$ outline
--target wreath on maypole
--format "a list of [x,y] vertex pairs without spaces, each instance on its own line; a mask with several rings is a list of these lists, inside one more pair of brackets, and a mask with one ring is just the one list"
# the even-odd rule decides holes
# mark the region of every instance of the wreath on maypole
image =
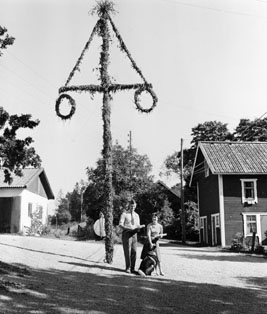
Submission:
[[[75,101],[70,95],[66,94],[61,94],[58,98],[56,102],[56,107],[55,107],[57,115],[63,120],[66,120],[71,118],[74,114],[76,109],[76,105]],[[65,99],[67,99],[71,107],[70,111],[69,113],[65,115],[60,112],[60,108],[61,102]]]
[[[56,113],[61,119],[66,120],[71,118],[75,112],[76,108],[76,104],[74,99],[69,95],[65,93],[73,91],[83,92],[86,91],[92,94],[96,92],[103,92],[107,90],[114,93],[125,90],[135,90],[134,97],[134,102],[137,110],[143,113],[149,113],[157,106],[158,99],[152,88],[152,84],[148,83],[141,71],[132,57],[121,36],[113,21],[110,16],[109,12],[115,12],[113,4],[106,0],[98,1],[98,5],[92,10],[92,14],[97,13],[100,17],[95,26],[82,52],[70,74],[64,86],[59,89],[59,93],[61,93],[56,102]],[[119,43],[119,47],[122,52],[126,54],[131,63],[132,67],[141,78],[144,83],[134,84],[115,84],[111,83],[107,86],[97,85],[69,85],[72,79],[77,71],[80,71],[80,67],[86,52],[89,48],[92,41],[95,35],[104,36],[101,32],[101,17],[104,13]],[[150,108],[144,108],[141,104],[141,94],[146,91],[152,98],[152,104]],[[60,109],[63,100],[67,100],[71,108],[69,114],[62,114]]]
[[[137,110],[138,110],[144,113],[148,113],[152,111],[156,106],[158,100],[156,95],[152,89],[150,87],[146,86],[141,86],[136,90],[134,95],[134,99],[136,106]],[[152,106],[151,107],[146,109],[141,106],[140,101],[140,95],[144,92],[146,92],[150,94],[152,98],[153,102]]]

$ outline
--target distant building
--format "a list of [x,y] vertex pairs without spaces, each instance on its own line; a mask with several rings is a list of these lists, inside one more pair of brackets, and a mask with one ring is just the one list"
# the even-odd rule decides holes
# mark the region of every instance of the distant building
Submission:
[[2,170],[0,170],[0,233],[25,233],[25,227],[30,227],[32,216],[37,210],[40,214],[40,219],[43,225],[46,225],[48,221],[48,208],[49,200],[55,199],[43,167],[39,169],[27,168],[23,170],[23,176],[21,177],[13,175],[13,181],[10,185],[4,182],[4,174]]

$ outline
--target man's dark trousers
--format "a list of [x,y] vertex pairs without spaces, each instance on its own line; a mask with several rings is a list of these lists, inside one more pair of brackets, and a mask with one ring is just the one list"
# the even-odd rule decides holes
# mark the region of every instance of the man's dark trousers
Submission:
[[122,241],[124,253],[125,258],[126,270],[134,271],[136,261],[137,245],[137,235],[136,230],[134,234],[134,232],[126,230],[124,230],[122,234]]

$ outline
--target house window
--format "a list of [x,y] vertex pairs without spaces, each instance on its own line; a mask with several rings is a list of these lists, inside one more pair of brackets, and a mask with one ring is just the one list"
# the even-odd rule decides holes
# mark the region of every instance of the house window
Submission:
[[43,207],[41,205],[37,205],[36,208],[36,216],[38,219],[42,219],[43,215]]
[[246,234],[248,235],[253,233],[253,232],[257,233],[257,222],[256,215],[246,215]]
[[28,217],[30,217],[31,219],[32,215],[32,209],[33,205],[32,207],[33,204],[32,203],[28,203]]
[[261,212],[257,213],[242,213],[244,218],[243,220],[244,222],[244,235],[245,237],[250,236],[252,236],[253,232],[255,232],[260,244],[261,244],[263,240],[265,242],[267,238],[266,234],[267,228],[267,213],[265,212]]
[[242,195],[242,203],[253,204],[257,203],[258,202],[257,195],[257,179],[241,179]]

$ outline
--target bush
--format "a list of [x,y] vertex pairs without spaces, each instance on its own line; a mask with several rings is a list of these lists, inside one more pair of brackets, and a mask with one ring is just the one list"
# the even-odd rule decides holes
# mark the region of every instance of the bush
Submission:
[[265,250],[263,246],[259,245],[255,248],[254,252],[255,254],[264,255],[265,254]]
[[244,238],[243,234],[239,232],[240,233],[235,234],[235,236],[233,240],[232,239],[232,244],[230,248],[231,251],[235,252],[239,252],[245,249],[243,244],[244,240]]

